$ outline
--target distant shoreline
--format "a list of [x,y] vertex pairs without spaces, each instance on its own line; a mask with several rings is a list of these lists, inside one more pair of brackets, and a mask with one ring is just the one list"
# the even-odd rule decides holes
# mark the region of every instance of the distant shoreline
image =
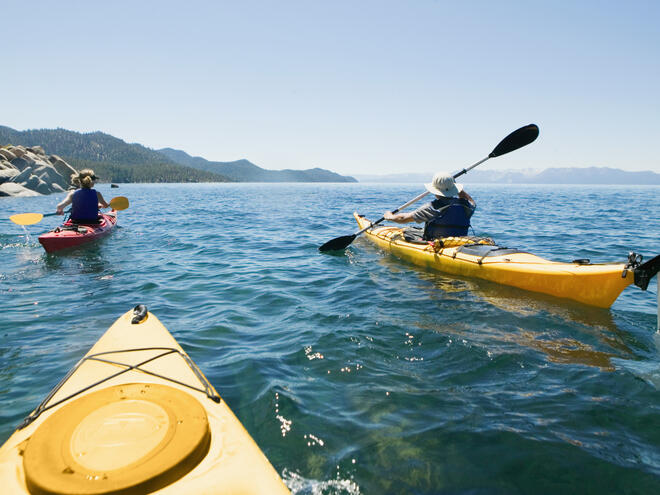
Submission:
[[[652,171],[627,171],[604,167],[573,167],[571,168],[550,168],[542,170],[525,169],[521,170],[478,170],[472,171],[458,179],[459,182],[469,184],[514,184],[583,185],[660,185],[660,174]],[[417,173],[413,174],[390,174],[386,175],[364,174],[355,174],[352,176],[360,182],[385,183],[425,183],[430,181],[433,173],[424,174]]]

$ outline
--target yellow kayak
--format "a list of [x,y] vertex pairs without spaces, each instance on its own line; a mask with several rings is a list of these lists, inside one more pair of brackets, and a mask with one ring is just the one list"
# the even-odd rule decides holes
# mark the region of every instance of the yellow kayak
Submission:
[[143,306],[139,306],[119,318],[15,432],[0,449],[0,481],[3,493],[20,494],[200,494],[285,494],[289,492],[276,471],[233,413],[201,372],[158,319]]
[[[365,231],[367,238],[383,249],[402,259],[427,268],[454,275],[479,278],[506,285],[563,298],[598,307],[609,308],[625,288],[633,282],[645,291],[650,279],[657,273],[660,266],[660,255],[641,265],[641,257],[631,252],[628,263],[591,264],[588,260],[576,260],[570,263],[556,262],[514,249],[502,248],[494,244],[490,239],[468,237],[439,239],[432,242],[415,242],[407,240],[403,228],[386,226],[372,228]],[[361,230],[368,227],[372,222],[354,212],[354,216]]]

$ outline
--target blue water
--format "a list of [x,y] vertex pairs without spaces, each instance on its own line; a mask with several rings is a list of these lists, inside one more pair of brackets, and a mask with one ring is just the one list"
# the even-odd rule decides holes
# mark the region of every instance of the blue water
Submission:
[[[373,494],[660,493],[660,340],[656,334],[657,282],[653,281],[646,292],[630,286],[608,311],[476,280],[459,279],[421,270],[384,253],[359,237],[344,254],[320,254],[316,248],[327,240],[357,231],[351,215],[355,209],[373,219],[420,193],[420,186],[364,184],[222,184],[100,186],[106,198],[125,194],[132,206],[119,215],[120,230],[97,244],[61,255],[45,255],[36,235],[58,224],[53,216],[25,229],[7,220],[14,212],[52,212],[61,195],[30,198],[0,198],[0,443],[120,315],[140,302],[148,305],[203,370],[295,494]],[[476,234],[558,261],[589,257],[593,262],[624,261],[631,249],[648,258],[660,252],[660,187],[471,186],[467,189],[480,205],[473,219]]]

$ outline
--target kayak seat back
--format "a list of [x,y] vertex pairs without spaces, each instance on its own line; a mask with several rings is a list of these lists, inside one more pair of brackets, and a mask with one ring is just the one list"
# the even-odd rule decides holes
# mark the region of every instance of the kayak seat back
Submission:
[[418,244],[426,244],[429,242],[424,239],[424,229],[420,227],[410,226],[412,227],[407,227],[402,230],[402,233],[405,241]]

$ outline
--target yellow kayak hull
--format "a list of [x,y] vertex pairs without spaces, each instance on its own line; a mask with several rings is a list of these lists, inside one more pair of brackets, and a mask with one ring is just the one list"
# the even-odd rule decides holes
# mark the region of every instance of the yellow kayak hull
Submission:
[[[633,274],[624,263],[598,264],[565,263],[550,261],[532,254],[520,252],[486,257],[460,252],[461,246],[441,247],[435,245],[414,243],[405,241],[401,227],[373,227],[365,232],[366,237],[378,246],[399,258],[423,267],[449,274],[464,277],[478,278],[509,286],[571,300],[596,307],[609,308],[625,288],[633,282]],[[354,212],[354,216],[361,229],[369,227],[370,221]]]
[[134,311],[127,312],[112,325],[78,364],[0,449],[0,478],[3,493],[91,493],[226,494],[285,494],[289,492],[279,475],[230,409],[160,321],[145,309],[141,321],[133,323]]

